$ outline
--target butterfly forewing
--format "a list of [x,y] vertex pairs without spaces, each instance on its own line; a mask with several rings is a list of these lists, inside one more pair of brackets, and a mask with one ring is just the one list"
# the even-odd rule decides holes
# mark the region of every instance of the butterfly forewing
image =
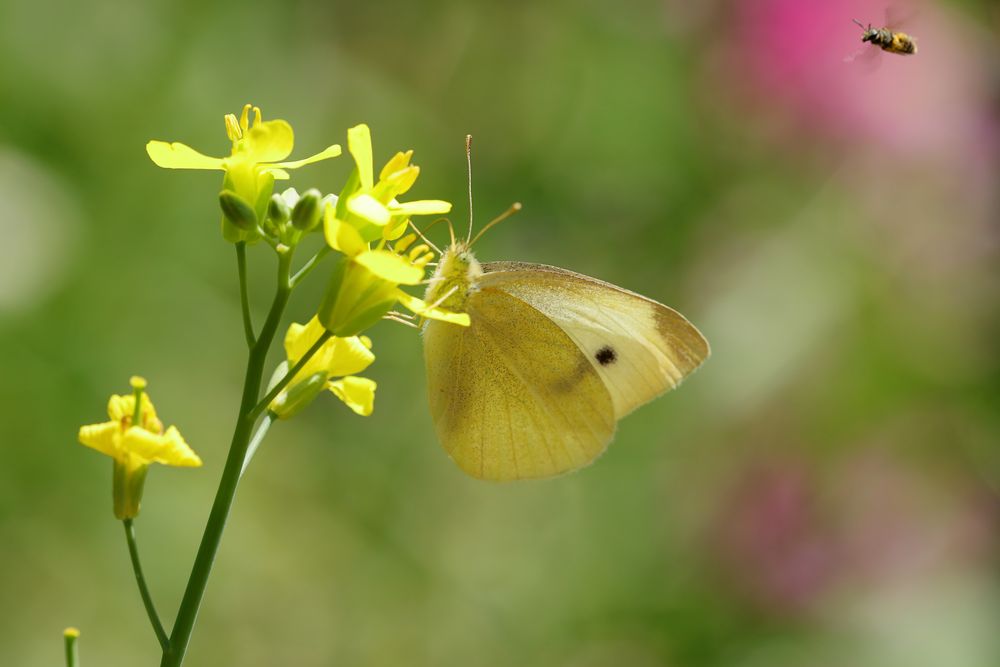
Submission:
[[710,355],[708,343],[696,328],[676,311],[652,300],[602,281],[555,267],[515,262],[498,262],[483,265],[485,273],[479,283],[483,290],[501,290],[527,304],[541,313],[572,339],[608,388],[617,420],[664,392],[675,387]]
[[452,458],[466,473],[482,479],[505,480],[548,477],[581,467],[599,457],[613,436],[616,419],[614,405],[604,380],[570,336],[558,325],[529,304],[502,290],[484,286],[466,301],[472,326],[463,327],[432,321],[425,327],[424,342],[431,412],[441,443]]

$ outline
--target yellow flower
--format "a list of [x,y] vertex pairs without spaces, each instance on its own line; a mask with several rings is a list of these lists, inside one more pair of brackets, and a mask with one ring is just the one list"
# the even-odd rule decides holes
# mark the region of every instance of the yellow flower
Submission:
[[[215,158],[204,155],[184,144],[176,142],[151,141],[146,145],[147,152],[154,163],[163,168],[185,169],[220,170],[225,172],[223,192],[242,200],[255,214],[258,221],[263,221],[275,179],[281,180],[290,178],[286,170],[341,155],[341,147],[335,144],[310,157],[295,161],[283,161],[292,153],[294,138],[292,127],[284,120],[262,121],[260,109],[246,104],[238,120],[232,113],[225,116],[226,132],[233,145],[230,156],[223,158]],[[229,241],[254,240],[259,236],[256,229],[242,229],[223,216],[223,235]],[[253,124],[248,119],[252,108],[254,115]]]
[[356,167],[347,184],[339,196],[335,209],[335,219],[353,225],[367,242],[381,238],[392,241],[403,235],[409,218],[414,215],[447,214],[451,209],[451,203],[440,200],[425,200],[400,203],[395,198],[405,193],[413,186],[419,174],[419,166],[409,164],[413,151],[397,152],[385,165],[379,174],[378,182],[374,181],[373,156],[370,129],[365,123],[348,129],[348,149],[354,159]]
[[333,208],[327,208],[326,227],[328,242],[334,229],[336,249],[347,255],[335,267],[329,284],[318,311],[318,316],[323,326],[336,336],[353,336],[374,325],[398,303],[421,317],[440,320],[466,326],[471,323],[466,313],[457,313],[441,308],[439,304],[431,304],[400,289],[399,285],[417,285],[424,279],[424,268],[433,255],[423,243],[404,253],[416,237],[409,235],[400,240],[391,251],[383,248],[371,249],[349,224],[331,223]]
[[379,181],[375,183],[369,127],[363,124],[348,130],[348,148],[355,160],[356,168],[334,205],[327,206],[324,215],[324,233],[328,245],[346,256],[335,269],[328,289],[319,310],[320,322],[333,334],[339,336],[355,335],[371,326],[388,313],[397,302],[423,317],[443,320],[467,326],[469,322],[468,315],[447,311],[404,292],[399,285],[416,285],[424,281],[426,264],[434,257],[428,246],[423,243],[410,248],[417,237],[413,233],[401,239],[411,215],[437,214],[450,212],[451,204],[440,200],[428,200],[400,203],[395,198],[411,188],[419,173],[419,167],[410,164],[411,151],[397,153],[380,172]]
[[185,467],[197,467],[203,463],[187,444],[176,427],[171,426],[165,430],[145,389],[147,381],[135,375],[130,381],[135,393],[126,396],[112,395],[108,404],[109,421],[80,427],[78,436],[81,443],[113,458],[114,462],[114,480],[113,491],[115,516],[120,519],[134,518],[138,512],[147,468],[152,463]]
[[[308,360],[287,386],[271,403],[270,410],[282,418],[292,417],[307,405],[323,390],[329,390],[357,414],[367,416],[372,413],[376,383],[369,379],[354,376],[364,370],[374,361],[375,357],[371,350],[371,341],[366,337],[353,336],[344,338],[333,337],[324,342],[317,352]],[[284,340],[287,359],[275,373],[274,378],[279,379],[306,354],[324,333],[324,328],[315,316],[306,324],[291,323]]]

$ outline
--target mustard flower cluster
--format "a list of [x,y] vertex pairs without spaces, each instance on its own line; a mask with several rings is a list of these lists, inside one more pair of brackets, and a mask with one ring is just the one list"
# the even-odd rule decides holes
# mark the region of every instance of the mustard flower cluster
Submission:
[[[370,127],[362,123],[347,130],[347,147],[354,164],[343,185],[325,196],[320,189],[274,191],[276,182],[290,179],[290,171],[341,155],[341,146],[335,143],[304,159],[288,161],[295,144],[291,124],[281,119],[264,120],[260,108],[247,104],[238,115],[226,114],[223,124],[232,149],[227,157],[210,157],[180,142],[149,141],[145,149],[155,165],[170,169],[216,170],[224,172],[219,197],[223,238],[237,246],[243,291],[244,327],[251,356],[267,357],[260,348],[273,337],[272,312],[260,333],[254,332],[245,291],[246,248],[262,241],[273,248],[279,259],[279,292],[282,309],[291,291],[330,256],[327,289],[305,324],[291,323],[283,340],[287,359],[276,368],[267,393],[245,418],[255,419],[264,412],[277,419],[292,418],[322,393],[330,393],[357,414],[367,416],[373,413],[376,382],[358,375],[376,360],[371,339],[362,333],[384,318],[417,324],[426,317],[464,326],[470,324],[467,314],[453,312],[406,292],[403,287],[422,285],[435,253],[408,229],[414,216],[448,214],[452,204],[442,200],[399,201],[416,183],[421,168],[412,163],[413,150],[395,152],[376,174]],[[108,409],[110,421],[80,428],[79,442],[114,458],[114,507],[116,517],[129,520],[137,514],[149,463],[192,467],[202,464],[174,426],[164,430],[145,391],[145,381],[135,377],[131,396],[112,396]],[[293,275],[291,271],[293,252],[313,234],[322,241],[318,251]],[[411,314],[393,311],[399,304]]]

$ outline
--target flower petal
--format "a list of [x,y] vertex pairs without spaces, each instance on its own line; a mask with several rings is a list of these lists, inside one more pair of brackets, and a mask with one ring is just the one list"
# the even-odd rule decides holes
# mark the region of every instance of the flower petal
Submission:
[[401,256],[386,250],[368,250],[359,254],[354,258],[355,262],[366,268],[374,275],[390,282],[398,284],[415,285],[422,281],[424,274],[423,269],[414,266]]
[[382,204],[372,196],[365,194],[359,194],[348,199],[347,206],[348,211],[375,225],[382,226],[386,225],[391,219],[391,214],[388,208]]
[[[134,415],[135,402],[134,395],[112,395],[109,400],[107,409],[109,417],[112,421],[120,422],[126,418],[130,420]],[[143,423],[157,421],[157,417],[155,409],[147,392],[143,392],[141,400],[141,411],[140,418]]]
[[420,171],[418,166],[414,165],[404,169],[394,172],[387,176],[383,182],[387,184],[391,194],[390,200],[405,193],[413,186],[419,175]]
[[167,442],[169,449],[170,465],[189,467],[201,467],[202,461],[198,455],[191,449],[175,426],[170,426],[162,436]]
[[394,241],[401,237],[405,232],[410,221],[410,217],[400,216],[395,216],[391,223],[382,228],[382,238],[388,241]]
[[409,202],[397,203],[391,203],[387,206],[393,215],[421,215],[442,214],[450,212],[452,207],[450,202],[439,200],[419,200]]
[[420,171],[419,166],[413,165],[393,172],[379,180],[371,191],[373,197],[385,204],[394,203],[396,198],[410,189],[416,181]]
[[244,139],[240,142],[248,160],[259,163],[264,162],[279,162],[288,157],[292,150],[294,143],[294,135],[291,127],[285,120],[273,120],[256,123],[246,134]]
[[374,396],[377,385],[374,381],[365,378],[349,376],[336,381],[330,382],[328,388],[353,411],[362,416],[368,416],[373,412]]
[[324,217],[324,234],[327,244],[331,247],[349,256],[355,256],[369,248],[357,230],[352,226],[337,219],[334,207],[327,207]]
[[413,149],[403,152],[397,152],[385,165],[381,171],[379,177],[380,180],[385,180],[391,175],[398,171],[402,170],[408,167],[411,158],[413,154]]
[[311,320],[304,325],[293,322],[289,325],[284,342],[286,355],[291,365],[295,364],[326,331],[315,315]]
[[204,155],[182,143],[176,142],[170,143],[154,140],[147,143],[146,147],[147,153],[154,163],[162,168],[179,169],[201,169],[205,170],[218,169],[224,169],[223,158],[215,158]]
[[134,397],[129,395],[124,396],[113,394],[108,401],[107,412],[110,419],[114,421],[119,422],[126,417],[131,417],[134,409]]
[[[332,376],[341,376],[352,375],[363,371],[374,362],[375,356],[370,350],[357,336],[343,338],[336,338],[331,341],[333,349],[326,371]],[[318,326],[318,319],[315,318]]]
[[164,434],[156,434],[139,427],[131,427],[125,433],[123,444],[123,449],[129,453],[151,462],[155,462],[167,465],[186,467],[197,467],[202,464],[201,460],[186,443],[176,427],[170,426]]
[[398,294],[397,296],[398,300],[404,307],[421,316],[429,319],[433,319],[462,326],[469,326],[471,322],[468,314],[464,313],[456,313],[436,306],[432,307],[421,299],[413,296],[401,290],[397,290]]
[[103,423],[83,426],[79,429],[78,436],[79,442],[104,454],[113,457],[118,457],[118,443],[121,433],[120,423],[115,420]]
[[[319,321],[318,317],[314,316],[305,326],[295,323],[290,325],[285,338],[285,347],[288,367],[295,365],[311,348],[326,331]],[[335,348],[335,337],[326,341],[309,359],[296,375],[294,381],[299,381],[318,373],[329,375],[328,368],[331,364]]]
[[322,151],[312,156],[299,160],[288,162],[283,162],[279,163],[275,166],[287,169],[295,169],[305,165],[339,156],[342,152],[342,148],[339,144],[335,144],[328,147]]
[[360,124],[348,130],[348,149],[354,159],[358,169],[360,178],[360,183],[363,189],[370,190],[373,186],[374,182],[372,148],[370,130],[366,124]]

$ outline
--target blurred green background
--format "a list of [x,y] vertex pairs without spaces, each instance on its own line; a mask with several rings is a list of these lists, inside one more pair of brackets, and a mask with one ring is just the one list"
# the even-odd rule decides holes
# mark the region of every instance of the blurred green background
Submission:
[[[986,0],[911,3],[906,29],[919,38],[920,54],[843,60],[863,46],[852,18],[880,24],[885,6],[860,0],[554,3],[88,2],[6,0],[0,4],[0,366],[0,665],[61,665],[61,629],[80,626],[84,665],[157,665],[158,651],[135,589],[121,528],[111,517],[109,460],[75,443],[78,425],[102,421],[107,397],[141,372],[165,422],[177,424],[206,463],[202,470],[153,469],[137,527],[147,575],[165,622],[173,619],[222,467],[238,401],[244,358],[233,252],[218,234],[218,173],[160,171],[144,155],[148,139],[180,140],[213,156],[229,152],[221,117],[250,101],[296,128],[296,159],[344,139],[347,126],[370,123],[378,165],[399,149],[413,148],[423,175],[409,198],[449,198],[459,227],[465,220],[464,134],[474,134],[474,188],[480,225],[518,199],[525,210],[479,242],[479,258],[539,261],[598,276],[672,305],[697,324],[713,344],[713,357],[683,388],[625,419],[607,455],[585,471],[546,482],[496,485],[465,478],[437,445],[427,411],[419,335],[389,322],[375,328],[376,414],[363,420],[328,396],[271,432],[240,489],[186,665],[565,665],[983,667],[1000,664],[998,332],[997,227],[998,9]],[[337,192],[352,163],[345,157],[295,171],[291,185]],[[266,246],[251,248],[252,290],[258,321],[270,298],[274,259]],[[327,266],[293,300],[291,318],[305,322],[319,298]]]

